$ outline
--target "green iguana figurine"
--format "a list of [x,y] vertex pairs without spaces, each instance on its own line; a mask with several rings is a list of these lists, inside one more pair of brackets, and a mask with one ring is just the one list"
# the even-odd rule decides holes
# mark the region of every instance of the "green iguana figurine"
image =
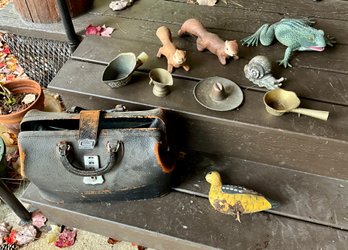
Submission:
[[248,46],[257,46],[260,40],[262,45],[269,46],[275,38],[281,43],[287,47],[283,59],[279,61],[279,64],[284,66],[286,68],[287,66],[292,67],[290,63],[288,62],[292,52],[297,50],[302,51],[323,51],[326,45],[332,46],[336,42],[334,38],[329,36],[325,37],[324,32],[311,27],[314,23],[316,22],[310,19],[283,19],[278,22],[271,25],[267,24],[262,25],[254,34],[246,38],[242,39],[242,45],[246,44]]

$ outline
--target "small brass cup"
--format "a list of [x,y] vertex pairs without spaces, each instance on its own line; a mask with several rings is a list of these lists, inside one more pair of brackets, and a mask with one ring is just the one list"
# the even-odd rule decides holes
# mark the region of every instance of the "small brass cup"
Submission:
[[173,80],[172,76],[167,70],[160,68],[155,68],[150,71],[149,76],[150,80],[149,84],[154,86],[153,87],[153,93],[154,95],[159,97],[163,97],[169,94],[170,93],[170,89],[169,87],[173,85]]

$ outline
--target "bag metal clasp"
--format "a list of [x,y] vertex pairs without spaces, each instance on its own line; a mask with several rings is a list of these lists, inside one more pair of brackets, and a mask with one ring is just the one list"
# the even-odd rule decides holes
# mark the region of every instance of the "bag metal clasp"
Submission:
[[79,133],[79,137],[78,144],[79,149],[93,149],[97,143],[98,131],[100,115],[100,110],[82,110],[80,113]]

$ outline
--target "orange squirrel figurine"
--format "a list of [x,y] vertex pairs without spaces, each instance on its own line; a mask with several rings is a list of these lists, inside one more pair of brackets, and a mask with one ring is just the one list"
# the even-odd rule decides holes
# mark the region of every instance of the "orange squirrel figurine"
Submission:
[[168,70],[171,74],[174,66],[176,68],[183,67],[185,71],[189,71],[190,67],[185,63],[186,59],[186,51],[181,50],[176,48],[172,41],[172,37],[169,28],[165,27],[166,26],[162,26],[157,29],[156,34],[158,38],[159,38],[163,46],[159,48],[157,55],[158,59],[159,58],[163,55],[167,58],[168,67],[167,71]]
[[202,51],[205,49],[207,49],[214,54],[218,56],[220,63],[224,65],[226,64],[226,58],[233,57],[234,61],[235,60],[239,59],[238,54],[238,45],[236,41],[237,40],[227,41],[224,42],[218,35],[207,31],[203,26],[198,20],[192,18],[185,21],[178,32],[178,35],[181,36],[187,33],[197,36],[197,47],[198,51]]

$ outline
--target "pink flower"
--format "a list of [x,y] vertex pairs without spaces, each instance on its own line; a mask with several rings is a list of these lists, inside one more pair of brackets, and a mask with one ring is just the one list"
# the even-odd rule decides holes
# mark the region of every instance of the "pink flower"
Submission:
[[54,244],[56,246],[60,248],[63,248],[68,247],[74,245],[76,236],[76,230],[70,230],[66,228],[64,228],[63,232],[61,232],[58,239]]
[[110,27],[106,27],[104,24],[102,27],[102,31],[101,31],[100,35],[104,37],[111,37],[111,35],[114,30],[114,29]]
[[39,210],[32,212],[32,224],[38,228],[42,228],[41,227],[45,226],[45,221],[46,223],[47,219]]
[[86,32],[85,34],[88,35],[98,35],[97,26],[93,26],[91,23],[88,27],[87,25]]
[[115,30],[114,29],[110,27],[106,27],[105,25],[101,26],[94,26],[91,24],[87,26],[85,34],[88,35],[94,35],[106,37],[111,37],[111,33]]
[[11,53],[7,45],[3,50],[2,52],[6,54],[10,54]]

